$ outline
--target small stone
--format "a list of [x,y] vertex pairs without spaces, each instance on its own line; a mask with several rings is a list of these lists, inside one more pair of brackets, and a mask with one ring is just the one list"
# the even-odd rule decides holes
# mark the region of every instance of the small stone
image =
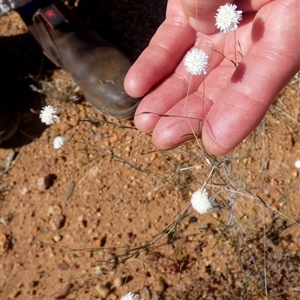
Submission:
[[44,191],[48,189],[53,185],[54,179],[54,175],[50,174],[46,176],[42,176],[38,177],[37,181],[37,185],[39,190]]
[[104,136],[100,133],[96,133],[94,137],[95,141],[97,142],[102,141],[103,137]]
[[39,281],[38,280],[34,280],[29,283],[29,287],[32,288],[36,287],[39,283]]
[[109,288],[101,284],[97,284],[99,285],[95,285],[97,286],[95,287],[97,291],[102,299],[106,299],[109,293]]
[[141,300],[150,300],[151,298],[151,296],[149,288],[145,286],[145,287],[142,288],[140,292],[141,298]]
[[59,264],[58,265],[59,270],[63,271],[67,271],[69,268],[69,264],[65,262],[63,262]]
[[34,240],[34,237],[32,236],[27,239],[27,243],[32,244]]
[[38,177],[37,181],[37,185],[39,190],[46,190],[46,177],[44,176],[40,177]]
[[52,205],[54,206],[50,206],[48,209],[48,211],[47,215],[49,216],[54,215],[58,215],[62,214],[62,210],[60,206],[58,205]]
[[115,300],[119,299],[117,295],[113,294],[109,294],[108,298],[106,299],[109,300]]
[[114,279],[113,284],[115,288],[121,287],[122,286],[124,281],[122,277],[118,277]]
[[43,229],[44,234],[45,233],[48,233],[49,231],[49,229],[46,225]]
[[0,255],[1,255],[6,252],[9,248],[9,241],[6,235],[2,233],[0,233]]
[[96,248],[99,248],[101,243],[100,239],[96,238],[93,242],[93,246]]
[[6,226],[7,225],[12,221],[13,217],[13,216],[14,215],[11,214],[7,215],[3,217],[0,218],[0,224],[2,224]]
[[126,170],[127,169],[132,169],[132,165],[128,163],[125,163]]
[[65,222],[65,216],[63,215],[53,215],[50,220],[49,223],[51,229],[55,231],[60,229],[64,226]]
[[77,151],[76,154],[76,159],[77,163],[81,166],[83,166],[89,163],[89,160],[88,153],[84,150],[80,151]]
[[19,297],[22,293],[20,290],[16,290],[12,291],[9,295],[7,299],[15,299]]
[[81,214],[80,217],[79,215],[77,219],[80,223],[81,222],[85,219],[84,218]]
[[61,236],[57,234],[57,235],[54,236],[53,239],[55,242],[59,242],[62,238],[62,236]]
[[[52,299],[58,300],[61,299],[67,299],[69,295],[70,291],[71,290],[72,290],[73,285],[70,283],[69,282],[66,286],[62,287],[58,287],[55,289],[57,289],[53,295],[52,293],[53,297]],[[41,298],[44,299],[46,298]],[[59,286],[61,286],[60,284]]]
[[87,258],[91,258],[93,256],[93,252],[92,251],[89,251],[85,252],[84,256]]
[[49,174],[50,170],[50,166],[47,164],[46,164],[42,165],[42,166],[39,171],[39,172],[41,175],[48,174]]
[[150,161],[152,161],[156,160],[157,156],[157,154],[156,153],[152,153],[150,157]]
[[28,193],[28,188],[27,187],[23,187],[21,191],[21,195],[24,195]]
[[162,294],[164,291],[166,287],[166,283],[164,278],[161,276],[156,280],[154,288],[155,290],[158,294]]

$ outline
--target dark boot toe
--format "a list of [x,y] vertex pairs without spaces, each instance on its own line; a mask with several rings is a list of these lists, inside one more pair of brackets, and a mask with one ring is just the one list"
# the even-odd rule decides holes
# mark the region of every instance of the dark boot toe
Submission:
[[[26,24],[42,47],[45,54],[48,58],[71,75],[74,81],[78,84],[87,100],[96,108],[113,116],[120,118],[132,118],[138,104],[138,100],[130,97],[126,94],[123,88],[124,79],[127,72],[131,65],[130,60],[117,49],[100,36],[87,29],[70,11],[64,4],[60,1],[36,13],[33,19],[33,24]],[[51,20],[46,19],[48,15],[57,15],[60,21],[56,20],[55,27],[51,25]]]

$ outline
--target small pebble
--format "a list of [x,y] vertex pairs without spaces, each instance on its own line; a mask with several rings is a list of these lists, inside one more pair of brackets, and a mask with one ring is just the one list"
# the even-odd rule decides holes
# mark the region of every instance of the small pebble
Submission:
[[109,288],[103,285],[99,284],[97,285],[95,286],[97,287],[95,287],[97,291],[102,299],[106,299],[107,295],[108,297],[109,292]]
[[27,239],[27,243],[32,244],[34,240],[34,237],[32,236]]
[[39,190],[44,191],[48,189],[52,186],[53,182],[53,175],[50,174],[46,176],[42,176],[38,177],[37,181],[37,185]]
[[118,277],[114,279],[113,284],[115,288],[121,287],[122,286],[124,281],[122,277]]
[[29,283],[29,287],[32,288],[36,287],[39,283],[39,281],[38,280],[34,280]]
[[63,271],[67,271],[69,268],[69,264],[65,262],[63,262],[59,264],[58,265],[59,270]]
[[24,195],[28,193],[28,188],[24,187],[23,187],[21,191],[21,195]]
[[127,169],[132,169],[132,165],[128,163],[125,163],[126,170]]
[[49,229],[46,225],[43,229],[44,234],[45,233],[48,233],[49,231]]
[[41,176],[45,174],[48,174],[50,171],[50,166],[48,164],[44,164],[40,169],[39,174],[40,172]]
[[80,151],[76,151],[76,158],[75,158],[77,163],[81,166],[83,166],[89,163],[89,160],[88,153],[84,150]]
[[10,215],[5,216],[0,218],[0,224],[2,224],[6,226],[7,225],[12,221],[13,217],[14,216],[10,214]]
[[156,153],[152,153],[150,157],[150,161],[154,161],[157,157],[157,154]]
[[156,292],[159,294],[162,294],[164,291],[166,287],[166,283],[164,278],[161,276],[156,280],[155,284],[155,288],[154,286]]
[[48,211],[47,215],[49,216],[54,215],[58,215],[62,214],[62,210],[60,206],[58,205],[52,205],[54,206],[50,206],[48,209]]
[[298,176],[298,172],[296,171],[294,171],[291,173],[292,177],[292,178],[296,178]]
[[2,233],[0,233],[0,255],[1,255],[6,252],[9,248],[9,241],[6,235]]
[[51,229],[55,231],[60,229],[64,226],[65,222],[65,216],[63,215],[53,215],[50,220],[49,223]]
[[99,265],[97,265],[94,270],[94,273],[97,275],[101,275],[102,273],[102,271]]
[[55,235],[53,238],[53,239],[55,242],[59,242],[62,238],[63,237],[59,235]]
[[143,287],[140,292],[141,298],[141,300],[150,300],[151,298],[151,296],[150,291],[148,287]]
[[109,300],[115,300],[119,299],[117,295],[113,294],[110,294],[108,298],[106,299]]
[[84,218],[81,214],[80,217],[79,215],[77,219],[80,223],[81,222],[85,219]]

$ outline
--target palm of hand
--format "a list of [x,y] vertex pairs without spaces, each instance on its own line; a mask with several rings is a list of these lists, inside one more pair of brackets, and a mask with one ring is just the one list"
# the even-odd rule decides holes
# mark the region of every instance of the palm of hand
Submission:
[[[208,35],[195,32],[184,18],[180,4],[178,0],[170,0],[166,20],[162,25],[147,48],[132,68],[126,78],[125,87],[130,94],[137,97],[141,96],[157,83],[160,83],[144,97],[136,113],[135,120],[136,125],[140,130],[145,132],[153,130],[153,141],[160,148],[168,148],[179,144],[192,137],[188,133],[196,132],[202,119],[202,140],[208,151],[217,154],[223,154],[229,151],[239,143],[259,124],[276,95],[299,68],[299,52],[297,44],[297,31],[293,33],[292,29],[297,29],[297,20],[299,20],[299,8],[296,0],[284,1],[276,1],[264,6],[256,13],[247,13],[243,15],[243,20],[235,33],[226,34],[218,32]],[[210,55],[210,65],[205,76],[192,76],[187,73],[182,63],[182,59],[187,50],[194,45]],[[233,63],[212,49],[216,49],[230,59],[240,61],[236,69]],[[239,41],[243,57],[237,54]],[[285,66],[279,73],[276,68]]]

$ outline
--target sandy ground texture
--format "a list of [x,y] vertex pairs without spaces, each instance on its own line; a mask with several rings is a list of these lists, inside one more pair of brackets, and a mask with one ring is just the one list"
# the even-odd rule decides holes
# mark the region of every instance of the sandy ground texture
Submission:
[[[4,300],[13,299],[117,299],[129,292],[139,293],[143,299],[298,299],[300,286],[299,170],[295,166],[295,161],[300,159],[300,99],[299,76],[295,77],[282,92],[259,127],[236,149],[225,157],[213,158],[202,150],[200,141],[190,142],[170,151],[158,151],[151,142],[151,136],[138,133],[131,121],[120,121],[107,117],[96,111],[81,98],[80,92],[65,72],[56,68],[45,58],[17,14],[13,12],[0,19],[1,101],[9,101],[15,97],[21,101],[22,118],[19,130],[13,139],[0,146],[0,253],[1,257],[0,298]],[[103,34],[135,59],[146,45],[164,17],[166,1],[82,1],[76,9],[88,26]],[[189,205],[192,192],[204,186],[216,203],[213,211],[204,215],[196,214]],[[47,103],[59,108],[59,119],[52,126],[43,126],[38,119],[39,111]],[[63,135],[69,139],[60,150],[53,149],[51,142],[56,135]]]

